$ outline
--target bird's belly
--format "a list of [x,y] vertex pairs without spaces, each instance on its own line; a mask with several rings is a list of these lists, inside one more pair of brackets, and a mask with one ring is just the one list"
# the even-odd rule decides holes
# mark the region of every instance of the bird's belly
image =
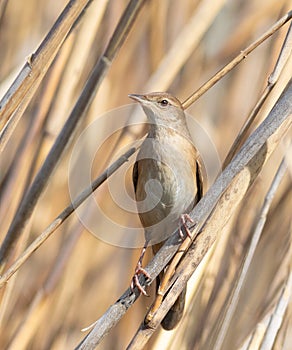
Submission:
[[[189,211],[193,207],[194,201],[194,182],[192,178],[190,181],[190,173],[187,177],[183,169],[188,166],[178,169],[176,166],[172,167],[161,162],[156,162],[152,160],[144,160],[140,165],[141,172],[145,175],[138,178],[141,182],[138,187],[141,190],[136,192],[137,207],[142,224],[157,240],[162,234],[164,239],[174,232],[175,229],[178,228],[180,215]],[[188,182],[183,180],[188,178]]]

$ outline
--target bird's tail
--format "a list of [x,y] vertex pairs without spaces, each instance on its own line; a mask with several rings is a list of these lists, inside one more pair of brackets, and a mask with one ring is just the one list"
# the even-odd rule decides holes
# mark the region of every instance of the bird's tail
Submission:
[[186,289],[186,287],[179,296],[174,304],[168,312],[164,318],[161,323],[162,327],[166,330],[171,330],[177,326],[183,315],[185,301]]

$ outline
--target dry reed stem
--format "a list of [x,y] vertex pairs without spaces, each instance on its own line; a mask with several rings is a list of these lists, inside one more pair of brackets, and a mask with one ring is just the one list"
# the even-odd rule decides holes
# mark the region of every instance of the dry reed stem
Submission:
[[137,148],[132,148],[120,157],[96,179],[92,183],[89,187],[84,190],[78,197],[57,216],[53,221],[26,249],[21,255],[12,265],[7,271],[1,275],[0,280],[0,289],[9,279],[25,262],[33,253],[37,249],[47,240],[68,217],[105,181],[123,164],[129,160],[130,156],[136,152]]
[[272,201],[275,195],[283,177],[287,169],[285,159],[283,159],[279,167],[265,198],[254,233],[251,240],[250,245],[244,259],[242,267],[240,268],[239,275],[233,288],[231,297],[229,303],[228,301],[229,306],[224,316],[217,335],[215,343],[213,346],[214,350],[220,350],[223,344],[227,331],[228,327],[230,327],[230,323],[233,316],[239,300],[239,296],[245,279],[257,246],[263,230]]
[[242,145],[247,136],[250,131],[252,126],[259,111],[263,105],[274,86],[277,82],[282,71],[288,60],[291,55],[292,49],[292,26],[291,22],[288,31],[275,66],[267,81],[267,85],[259,99],[242,127],[228,153],[225,159],[222,168],[223,166],[223,170],[231,160]]
[[261,344],[258,350],[269,350],[274,348],[276,336],[281,326],[291,298],[292,292],[292,275],[291,270],[281,292],[278,302],[272,315],[271,316],[266,330]]
[[[39,97],[39,107],[35,112],[28,129],[17,149],[14,159],[10,167],[7,171],[5,184],[1,189],[1,200],[4,203],[8,202],[11,194],[14,193],[14,206],[9,208],[9,210],[4,206],[0,208],[0,216],[3,218],[14,214],[18,204],[26,191],[28,189],[35,171],[36,164],[40,149],[37,145],[42,143],[41,131],[46,123],[51,101],[56,91],[59,81],[60,73],[64,67],[69,51],[64,49],[59,56],[53,67],[44,86],[44,90],[42,90],[47,92]],[[8,228],[8,220],[3,220],[0,226],[2,233],[7,232]],[[20,193],[18,199],[17,195],[18,190]],[[17,184],[17,189],[15,188],[15,184]],[[31,166],[24,167],[29,164]]]
[[[286,23],[292,18],[292,10],[286,14],[270,28],[258,39],[247,47],[247,48],[241,51],[234,59],[221,69],[209,80],[197,90],[183,102],[184,109],[188,108],[192,104],[201,96],[214,85],[243,60],[257,47],[278,30]],[[291,51],[291,48],[288,49]]]
[[[20,106],[23,113],[41,81],[51,64],[61,46],[72,27],[81,14],[88,2],[88,0],[71,0],[65,8],[48,34],[40,45],[36,52],[32,54],[11,86],[0,102],[0,130],[2,131],[5,125],[7,122]],[[14,117],[13,126],[10,132],[11,134],[22,114],[18,113],[16,119]],[[3,149],[2,135],[1,131],[0,138],[1,146]],[[5,136],[5,140],[7,140],[8,136]]]
[[[83,227],[78,222],[72,229],[72,233],[66,240],[60,250],[48,277],[46,279],[42,287],[34,297],[34,298],[30,304],[31,306],[28,313],[27,313],[25,322],[22,322],[16,333],[14,334],[12,343],[10,345],[10,349],[26,349],[29,342],[39,327],[40,322],[46,322],[46,315],[50,310],[50,295],[63,276],[64,270],[72,251],[77,243],[80,236],[83,231]],[[75,272],[75,278],[77,277],[76,270]]]
[[[80,26],[71,54],[64,70],[58,91],[50,114],[53,116],[55,123],[60,124],[66,116],[65,114],[69,112],[71,107],[71,103],[76,97],[76,91],[81,78],[87,65],[87,60],[91,50],[93,50],[94,39],[98,31],[108,3],[108,0],[99,0],[93,2],[90,6],[90,10],[85,13],[82,24]],[[56,126],[55,125],[48,129],[56,130]],[[79,50],[81,46],[83,50]]]

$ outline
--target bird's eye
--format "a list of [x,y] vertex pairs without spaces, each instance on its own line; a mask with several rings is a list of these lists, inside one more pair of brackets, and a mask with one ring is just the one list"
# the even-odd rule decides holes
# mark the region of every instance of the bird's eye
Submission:
[[164,99],[160,101],[160,104],[163,106],[167,106],[169,104],[168,100]]

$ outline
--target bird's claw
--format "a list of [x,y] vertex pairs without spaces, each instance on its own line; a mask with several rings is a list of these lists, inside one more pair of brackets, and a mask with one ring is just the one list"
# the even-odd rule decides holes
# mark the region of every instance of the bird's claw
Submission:
[[142,286],[139,280],[139,275],[144,275],[146,279],[151,279],[151,277],[149,273],[143,268],[140,261],[139,261],[136,267],[134,275],[131,282],[131,290],[133,291],[135,287],[144,295],[147,296],[149,296],[146,291],[145,289],[146,288]]
[[187,222],[194,224],[194,220],[187,214],[182,214],[180,218],[180,223],[179,234],[182,240],[183,239],[185,238],[184,233],[182,229],[182,227],[183,227],[187,235],[190,239],[192,239],[192,235],[191,232],[187,226]]

